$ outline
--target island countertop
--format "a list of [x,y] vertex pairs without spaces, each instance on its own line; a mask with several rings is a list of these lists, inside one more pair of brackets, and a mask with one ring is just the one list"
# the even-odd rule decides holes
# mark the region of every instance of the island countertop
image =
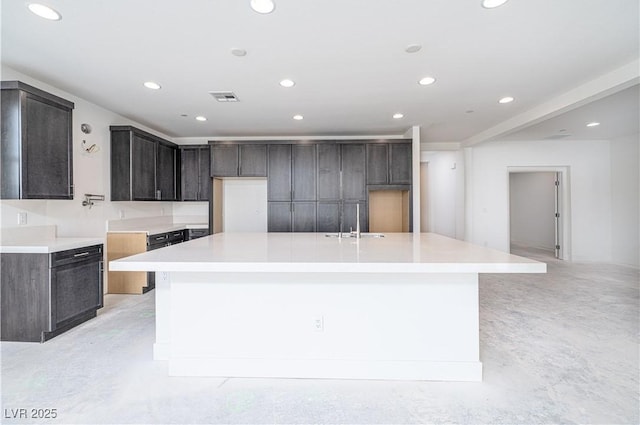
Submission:
[[112,261],[108,264],[111,271],[217,272],[252,273],[258,272],[297,273],[517,273],[545,273],[547,264],[432,233],[387,233],[382,237],[344,238],[328,237],[323,233],[220,233],[184,243]]

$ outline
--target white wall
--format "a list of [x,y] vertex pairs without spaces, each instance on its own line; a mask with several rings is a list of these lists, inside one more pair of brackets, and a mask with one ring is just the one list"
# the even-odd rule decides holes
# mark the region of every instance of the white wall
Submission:
[[422,191],[427,196],[427,200],[421,199],[421,203],[426,206],[426,210],[422,211],[423,217],[426,213],[427,228],[421,231],[426,232],[431,232],[459,239],[464,239],[464,205],[465,177],[464,156],[462,151],[422,151],[421,156],[421,163],[427,163],[426,174],[422,175],[420,184],[425,186]]
[[492,142],[466,149],[467,182],[472,186],[466,193],[467,238],[471,242],[505,251],[509,251],[509,235],[508,167],[523,166],[569,166],[569,182],[565,186],[570,188],[571,238],[572,253],[570,259],[576,261],[612,261],[611,222],[612,218],[610,145],[609,141],[574,141],[543,140],[526,142]]
[[[105,195],[106,199],[110,199],[110,125],[133,125],[144,130],[170,140],[167,136],[71,94],[51,86],[10,68],[2,66],[0,74],[1,80],[18,80],[76,103],[73,113],[73,175],[75,190],[74,200],[0,200],[1,217],[0,228],[18,227],[17,214],[21,212],[27,212],[27,226],[38,225],[58,225],[58,236],[104,236],[106,220],[118,219],[121,211],[126,218],[171,215],[173,211],[173,202],[98,202],[90,209],[81,205],[85,193]],[[88,155],[80,146],[84,139],[90,145],[95,143],[99,148],[98,152]],[[82,123],[89,123],[93,130],[91,134],[86,135],[79,130]],[[199,215],[208,216],[206,204],[200,203]]]
[[640,133],[611,140],[611,192],[612,218],[611,222],[612,236],[612,262],[640,267],[640,250],[639,246],[640,220],[639,196],[640,190],[639,155]]
[[555,247],[555,172],[513,172],[509,174],[510,228],[510,242],[515,245],[554,251]]

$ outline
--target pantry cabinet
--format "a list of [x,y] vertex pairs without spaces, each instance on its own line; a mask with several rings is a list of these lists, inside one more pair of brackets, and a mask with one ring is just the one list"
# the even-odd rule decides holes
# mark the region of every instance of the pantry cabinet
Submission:
[[[263,145],[227,142],[211,142],[212,158],[212,175],[218,177],[242,177],[241,169],[246,170],[243,159],[249,157],[248,151],[261,152],[261,146],[266,146],[267,206],[267,227],[269,232],[331,232],[355,230],[358,226],[356,219],[356,209],[360,206],[360,230],[366,232],[369,228],[369,203],[370,191],[389,190],[411,191],[411,142],[399,139],[395,140],[327,140],[319,141],[297,140],[265,141]],[[254,160],[249,163],[261,164],[261,160]],[[262,158],[261,154],[256,154],[254,158]]]

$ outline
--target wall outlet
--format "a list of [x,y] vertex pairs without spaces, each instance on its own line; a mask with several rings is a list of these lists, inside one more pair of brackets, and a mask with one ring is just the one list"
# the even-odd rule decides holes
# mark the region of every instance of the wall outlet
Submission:
[[119,217],[120,219],[124,219],[125,218],[125,214],[124,210],[119,210]]
[[19,212],[18,215],[18,225],[26,225],[27,223],[27,213],[25,212]]
[[324,323],[323,316],[314,316],[312,319],[312,325],[315,332],[323,332],[324,330]]

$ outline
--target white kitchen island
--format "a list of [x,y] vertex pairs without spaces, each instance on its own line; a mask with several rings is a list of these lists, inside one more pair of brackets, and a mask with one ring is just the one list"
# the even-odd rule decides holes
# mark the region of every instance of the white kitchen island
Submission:
[[479,318],[478,273],[545,273],[546,264],[434,234],[393,233],[381,237],[345,238],[329,237],[321,233],[222,233],[110,262],[110,271],[156,271],[156,335],[154,358],[168,361],[170,376],[272,377],[482,381],[482,365],[479,355]]

